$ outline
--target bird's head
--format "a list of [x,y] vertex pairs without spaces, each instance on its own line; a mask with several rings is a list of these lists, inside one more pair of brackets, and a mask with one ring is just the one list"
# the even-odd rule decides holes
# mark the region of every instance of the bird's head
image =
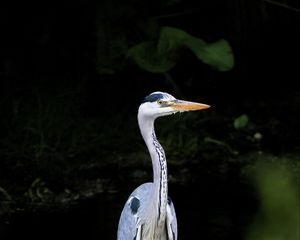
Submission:
[[172,114],[179,112],[192,111],[205,109],[210,107],[211,106],[205,104],[180,100],[177,99],[171,95],[167,93],[163,92],[153,92],[144,98],[144,100],[140,106],[139,109],[139,115],[153,120],[157,118],[158,117],[164,116]]

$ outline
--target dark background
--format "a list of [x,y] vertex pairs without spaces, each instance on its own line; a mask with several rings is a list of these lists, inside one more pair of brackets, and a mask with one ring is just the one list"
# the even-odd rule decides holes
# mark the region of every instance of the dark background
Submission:
[[[280,158],[291,156],[291,162],[299,163],[297,156],[299,152],[299,82],[300,1],[265,1],[261,0],[195,1],[172,0],[158,1],[125,1],[115,0],[90,3],[83,1],[69,5],[49,3],[44,5],[2,7],[0,11],[0,76],[1,80],[0,97],[0,189],[1,239],[16,236],[19,230],[35,238],[50,232],[49,238],[57,235],[110,239],[114,238],[121,209],[131,191],[140,184],[151,179],[151,166],[137,126],[136,115],[139,104],[146,95],[157,90],[169,92],[176,97],[208,104],[213,107],[205,112],[184,115],[158,121],[157,130],[169,160],[170,194],[178,206],[178,212],[180,239],[244,239],[247,226],[251,221],[259,203],[250,183],[241,176],[242,169],[254,163],[257,155],[262,153]],[[179,62],[167,73],[172,79],[171,85],[165,75],[150,73],[141,69],[125,58],[124,49],[118,45],[118,39],[124,39],[127,49],[151,37],[152,28],[172,25],[208,42],[212,42],[224,38],[230,43],[235,60],[233,69],[226,72],[219,72],[202,63],[189,50],[183,50]],[[243,114],[248,115],[249,123],[241,130],[235,129],[233,122]],[[261,140],[254,137],[258,133],[262,135]],[[179,144],[178,138],[185,142]]]

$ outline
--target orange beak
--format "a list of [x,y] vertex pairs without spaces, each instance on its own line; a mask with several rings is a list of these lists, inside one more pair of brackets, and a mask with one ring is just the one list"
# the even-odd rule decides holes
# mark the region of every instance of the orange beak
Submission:
[[173,102],[172,103],[170,106],[172,108],[179,111],[193,111],[206,109],[210,107],[209,105],[204,104],[200,103],[192,102],[181,100],[177,100]]

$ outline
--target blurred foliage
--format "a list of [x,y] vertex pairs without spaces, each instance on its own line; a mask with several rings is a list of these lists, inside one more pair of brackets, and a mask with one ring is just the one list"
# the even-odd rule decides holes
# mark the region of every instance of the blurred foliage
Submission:
[[51,201],[52,196],[53,194],[50,189],[45,186],[45,182],[44,182],[40,180],[42,179],[38,178],[34,180],[28,190],[25,194],[25,196],[29,197],[29,198],[32,203],[47,202]]
[[249,240],[254,240],[258,239],[265,240],[273,239],[280,240],[298,240],[300,237],[300,190],[300,162],[298,162],[298,166],[296,168],[294,162],[287,158],[279,159],[272,157],[260,157],[255,165],[252,166],[250,172],[257,188],[260,205],[259,210],[254,220],[254,222],[249,229],[249,232],[246,239]]
[[248,124],[249,120],[248,116],[245,114],[242,115],[238,117],[234,120],[234,125],[235,129],[238,129],[236,130],[243,128]]
[[134,19],[135,14],[134,8],[122,4],[115,6],[111,3],[103,3],[98,11],[98,15],[96,21],[97,47],[97,68],[100,74],[113,74],[114,72],[122,69],[124,65],[123,63],[123,59],[128,49],[128,39],[126,30],[129,30],[128,25],[132,25],[130,19]]
[[97,21],[97,68],[100,74],[112,74],[124,68],[126,57],[133,60],[134,63],[142,69],[154,73],[162,73],[166,72],[175,66],[179,59],[181,49],[186,48],[192,51],[199,60],[219,71],[228,71],[234,66],[234,60],[231,48],[226,40],[222,39],[212,43],[207,43],[202,39],[195,37],[180,29],[174,27],[160,26],[159,22],[154,18],[149,16],[141,16],[134,4],[123,5],[121,4],[117,5],[106,3],[99,10]]
[[[31,91],[27,90],[27,97],[13,98],[10,108],[2,108],[2,112],[6,117],[1,116],[1,124],[5,127],[1,130],[0,149],[1,164],[0,175],[1,187],[6,190],[1,193],[7,192],[12,195],[28,192],[30,196],[35,197],[37,192],[46,190],[45,184],[56,191],[60,191],[67,185],[71,184],[72,188],[76,187],[72,183],[72,179],[80,176],[81,172],[91,172],[113,162],[108,162],[104,160],[108,156],[114,159],[114,155],[111,151],[111,142],[117,139],[118,130],[120,126],[118,118],[113,118],[117,121],[105,119],[97,117],[91,118],[86,118],[80,114],[82,105],[80,94],[76,89],[57,93],[52,95],[44,92],[40,88],[39,91]],[[103,128],[103,125],[107,126],[111,124],[115,127]]]
[[166,119],[159,119],[157,125],[157,130],[159,138],[166,152],[168,160],[168,164],[176,166],[182,166],[189,162],[189,163],[193,162],[197,155],[200,135],[193,134],[194,129],[191,125],[193,118],[189,115],[183,115],[179,114],[172,116],[172,119],[164,118]]
[[4,188],[0,187],[0,194],[1,196],[0,198],[1,200],[4,196],[4,199],[9,200],[13,199],[11,197]]
[[191,50],[203,63],[207,64],[220,71],[228,71],[233,67],[234,63],[233,56],[228,42],[224,39],[213,43],[207,44],[204,40],[194,37],[182,30],[171,27],[162,27],[157,40],[143,42],[134,46],[128,50],[127,57],[132,58],[139,67],[150,72],[157,73],[161,73],[166,72],[176,65],[179,58],[179,50],[185,47]]

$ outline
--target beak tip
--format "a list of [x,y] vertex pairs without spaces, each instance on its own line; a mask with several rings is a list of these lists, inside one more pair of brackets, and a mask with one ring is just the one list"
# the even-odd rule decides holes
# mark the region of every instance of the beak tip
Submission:
[[184,112],[185,111],[191,111],[202,110],[210,108],[211,106],[206,104],[194,102],[192,102],[181,100],[179,100],[171,106],[173,109]]

